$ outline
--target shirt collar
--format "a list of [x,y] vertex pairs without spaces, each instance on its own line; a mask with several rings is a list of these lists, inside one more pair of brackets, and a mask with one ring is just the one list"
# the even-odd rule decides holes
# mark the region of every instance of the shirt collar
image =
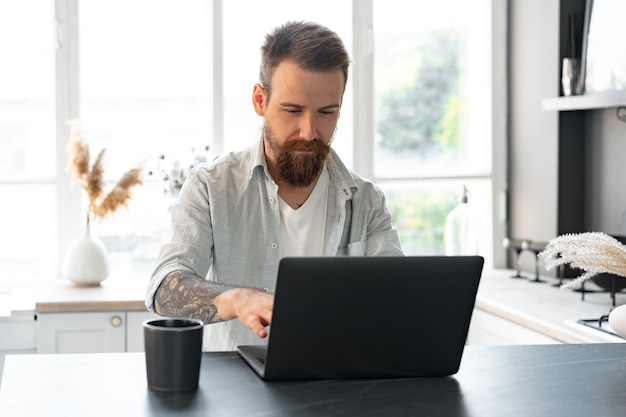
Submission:
[[271,179],[267,165],[267,163],[264,151],[264,142],[262,138],[258,142],[256,148],[252,148],[252,159],[253,163],[250,170],[250,178],[251,180],[257,168],[263,171],[267,177]]

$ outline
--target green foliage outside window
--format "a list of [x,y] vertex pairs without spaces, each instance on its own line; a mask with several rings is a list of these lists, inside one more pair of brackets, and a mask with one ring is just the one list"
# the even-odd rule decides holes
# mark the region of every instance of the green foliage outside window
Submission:
[[459,131],[459,36],[457,32],[444,31],[435,33],[422,41],[413,43],[408,53],[416,57],[416,71],[411,83],[393,86],[383,93],[379,109],[377,130],[380,135],[382,146],[399,151],[411,149],[426,152],[438,151],[458,145]]
[[[383,147],[399,153],[408,151],[415,152],[423,156],[434,155],[459,147],[461,103],[459,91],[459,76],[460,35],[453,31],[440,31],[420,40],[411,41],[410,46],[400,44],[403,40],[389,40],[389,46],[404,47],[406,56],[415,58],[413,75],[392,83],[401,76],[391,72],[383,82],[391,82],[380,95],[377,130]],[[446,216],[458,203],[454,190],[411,192],[391,189],[386,191],[387,201],[394,224],[399,230],[401,243],[406,254],[441,254],[445,253],[444,236]]]
[[393,225],[398,228],[401,242],[405,254],[417,254],[421,255],[432,254],[443,254],[445,250],[444,239],[445,221],[448,214],[457,204],[455,196],[444,191],[440,192],[402,192],[398,190],[386,191],[387,205],[391,212]]

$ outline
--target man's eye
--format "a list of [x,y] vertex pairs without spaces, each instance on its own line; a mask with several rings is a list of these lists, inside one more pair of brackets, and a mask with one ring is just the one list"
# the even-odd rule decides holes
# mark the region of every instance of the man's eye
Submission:
[[287,109],[285,110],[289,113],[294,113],[292,114],[298,113],[302,112],[301,111],[297,109]]

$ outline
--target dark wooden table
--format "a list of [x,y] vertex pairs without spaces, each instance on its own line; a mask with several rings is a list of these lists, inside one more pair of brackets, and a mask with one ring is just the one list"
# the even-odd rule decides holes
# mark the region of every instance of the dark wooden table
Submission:
[[7,357],[0,392],[0,416],[138,416],[332,416],[533,416],[601,417],[626,415],[626,344],[581,344],[573,345],[500,346],[467,346],[459,373],[452,377],[374,380],[262,382],[235,353],[203,353],[200,389],[192,394],[160,394],[147,390],[144,357],[142,353],[43,355],[13,355]]

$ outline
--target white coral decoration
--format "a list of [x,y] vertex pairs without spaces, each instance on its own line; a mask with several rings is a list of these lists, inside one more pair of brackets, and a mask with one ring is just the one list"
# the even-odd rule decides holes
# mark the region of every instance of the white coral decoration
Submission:
[[588,232],[577,234],[565,234],[550,241],[544,250],[538,256],[544,260],[548,270],[561,265],[569,264],[573,267],[583,269],[584,273],[577,278],[560,286],[564,288],[571,288],[601,273],[612,273],[626,278],[626,247],[616,239],[606,234],[598,232]]
[[162,182],[164,194],[171,198],[176,199],[181,188],[192,168],[199,163],[206,162],[209,156],[209,146],[207,145],[199,151],[192,147],[188,150],[187,155],[183,158],[169,157],[164,154],[157,156],[158,163],[154,170],[149,172],[150,175],[156,175]]

